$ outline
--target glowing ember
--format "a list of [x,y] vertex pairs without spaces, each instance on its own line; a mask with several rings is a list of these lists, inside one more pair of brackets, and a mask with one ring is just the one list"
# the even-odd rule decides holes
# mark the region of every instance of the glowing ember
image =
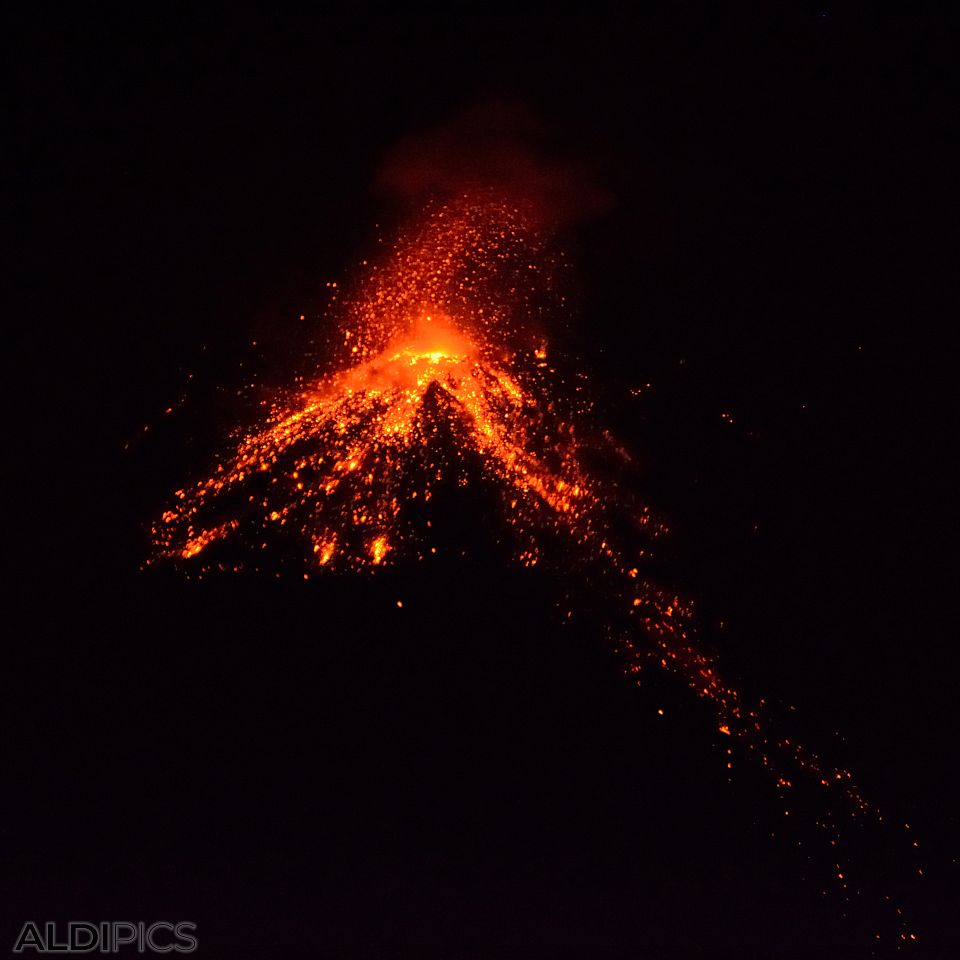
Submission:
[[[638,576],[649,549],[637,548],[627,556],[611,536],[623,511],[648,542],[664,532],[647,508],[624,506],[622,497],[585,466],[587,448],[623,455],[609,439],[597,442],[585,428],[584,404],[562,407],[552,392],[547,343],[530,333],[551,290],[554,265],[521,211],[486,199],[467,199],[432,211],[422,227],[399,240],[387,262],[371,270],[356,297],[346,302],[342,338],[343,366],[274,405],[263,424],[239,436],[233,451],[209,477],[176,494],[176,502],[152,529],[158,556],[199,564],[201,572],[224,564],[204,558],[226,539],[240,538],[244,547],[261,550],[278,529],[302,544],[307,569],[373,569],[405,556],[419,558],[429,550],[429,531],[416,525],[417,506],[430,501],[435,486],[449,475],[448,439],[460,457],[471,457],[499,497],[503,517],[516,535],[520,563],[535,565],[556,537],[574,547],[575,562],[599,572],[625,616],[643,628],[623,630],[620,640],[627,671],[636,676],[648,662],[679,675],[695,694],[714,705],[719,734],[744,744],[772,774],[784,796],[794,787],[789,769],[806,772],[819,789],[839,790],[850,813],[880,815],[865,802],[846,770],[833,768],[791,740],[770,738],[762,727],[759,710],[745,705],[739,692],[719,677],[716,662],[695,643],[691,604]],[[840,840],[835,826],[824,824],[835,847]],[[839,864],[835,875],[845,889],[844,873]]]

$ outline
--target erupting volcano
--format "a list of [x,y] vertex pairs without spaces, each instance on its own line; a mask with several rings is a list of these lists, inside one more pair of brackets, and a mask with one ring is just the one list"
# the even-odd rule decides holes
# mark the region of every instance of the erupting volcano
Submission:
[[[539,529],[560,527],[586,548],[601,540],[603,514],[597,489],[581,465],[577,429],[547,397],[546,383],[551,374],[544,341],[531,339],[524,326],[542,306],[552,266],[519,210],[490,202],[468,201],[434,211],[423,228],[401,241],[388,264],[372,271],[357,298],[347,304],[342,346],[350,365],[317,380],[273,409],[265,425],[242,436],[232,456],[210,477],[176,495],[179,501],[153,530],[161,554],[186,560],[197,556],[215,541],[277,526],[297,532],[320,567],[358,567],[381,564],[402,547],[418,552],[425,537],[407,517],[410,504],[430,501],[432,483],[443,479],[445,457],[434,441],[441,424],[461,453],[473,456],[501,496],[504,517],[526,542],[520,559],[537,562]],[[425,456],[433,459],[417,472],[410,465]]]
[[[824,807],[856,816],[881,817],[861,796],[848,771],[831,765],[789,739],[769,735],[760,714],[719,674],[715,660],[696,641],[691,604],[647,579],[642,571],[665,528],[646,506],[634,504],[596,463],[627,458],[609,435],[592,427],[589,403],[549,361],[541,316],[557,307],[556,274],[559,265],[522,209],[487,198],[467,197],[429,210],[421,223],[401,236],[384,262],[369,268],[355,294],[341,302],[338,350],[328,373],[304,380],[271,405],[262,423],[239,433],[232,449],[209,476],[180,491],[152,529],[156,555],[200,572],[256,565],[256,557],[270,549],[298,550],[304,577],[329,569],[364,570],[422,556],[434,549],[423,510],[441,481],[471,482],[456,464],[468,458],[499,502],[503,523],[520,563],[561,562],[591,571],[607,598],[627,673],[635,676],[649,663],[680,676],[695,694],[713,704],[719,734],[739,743],[770,771],[785,798],[801,776],[826,796]],[[849,893],[837,816],[827,813],[821,820],[836,851],[836,880]],[[227,541],[238,541],[231,558],[223,552]]]

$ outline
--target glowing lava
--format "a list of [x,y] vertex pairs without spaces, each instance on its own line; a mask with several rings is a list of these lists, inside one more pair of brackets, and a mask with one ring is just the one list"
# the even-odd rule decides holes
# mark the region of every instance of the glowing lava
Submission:
[[[848,771],[830,766],[792,741],[765,734],[758,709],[746,706],[737,690],[720,678],[715,660],[696,644],[691,604],[639,575],[650,549],[616,546],[614,534],[624,515],[648,546],[664,531],[646,507],[625,505],[617,491],[585,466],[587,449],[618,457],[617,445],[585,427],[587,409],[574,390],[558,391],[544,341],[528,334],[549,302],[555,265],[521,211],[487,199],[465,198],[462,202],[431,210],[423,224],[401,238],[384,264],[374,267],[344,308],[341,367],[274,404],[263,423],[238,435],[234,448],[210,476],[183,490],[152,529],[157,555],[208,569],[237,569],[244,563],[211,556],[222,541],[235,537],[250,556],[266,548],[275,534],[302,547],[306,571],[373,568],[430,551],[429,533],[416,525],[417,506],[430,502],[435,485],[450,473],[450,445],[458,458],[469,457],[498,496],[503,518],[515,536],[519,561],[532,566],[559,537],[581,568],[591,569],[631,624],[619,638],[627,672],[634,675],[651,662],[680,676],[693,691],[714,705],[718,733],[744,744],[773,775],[783,797],[793,788],[793,770],[804,771],[819,788],[839,793],[850,813],[876,813],[862,798]],[[834,845],[840,843],[835,824],[824,822]],[[844,871],[837,864],[837,876],[845,890]]]

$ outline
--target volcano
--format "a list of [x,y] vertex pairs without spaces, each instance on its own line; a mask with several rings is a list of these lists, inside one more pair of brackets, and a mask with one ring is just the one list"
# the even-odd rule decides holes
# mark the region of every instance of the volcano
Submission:
[[[421,561],[438,550],[432,501],[442,493],[446,521],[458,511],[449,498],[450,489],[471,487],[478,493],[461,504],[487,522],[493,541],[509,544],[516,562],[529,567],[545,561],[588,584],[609,611],[606,628],[621,655],[624,671],[635,680],[650,665],[678,676],[694,694],[713,705],[719,735],[739,744],[771,773],[787,814],[799,778],[823,796],[821,824],[837,858],[834,876],[845,896],[848,890],[839,824],[842,815],[883,819],[857,788],[851,773],[822,759],[792,738],[768,732],[762,704],[750,705],[720,671],[717,660],[697,639],[693,603],[646,575],[657,541],[667,530],[647,507],[625,492],[610,471],[594,469],[594,462],[630,460],[609,434],[592,426],[590,405],[550,359],[547,339],[537,335],[540,308],[552,298],[555,261],[523,210],[486,198],[466,198],[428,211],[422,223],[402,236],[387,259],[369,270],[339,317],[340,351],[328,371],[305,379],[274,402],[263,420],[237,433],[233,446],[208,476],[176,492],[174,503],[153,526],[154,561],[174,562],[200,577],[215,571],[263,570],[269,563],[307,578],[328,571],[372,572],[402,561]],[[230,553],[221,548],[232,540],[239,547]]]

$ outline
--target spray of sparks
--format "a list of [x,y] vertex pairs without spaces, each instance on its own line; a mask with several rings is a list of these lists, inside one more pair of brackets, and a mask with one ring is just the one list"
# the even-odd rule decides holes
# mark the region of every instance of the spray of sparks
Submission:
[[[302,545],[306,571],[372,569],[433,550],[414,519],[451,466],[438,433],[475,461],[500,500],[503,519],[514,531],[519,562],[535,566],[559,539],[570,547],[578,563],[600,569],[614,599],[631,623],[617,638],[627,672],[636,677],[650,662],[680,677],[691,690],[714,707],[718,733],[729,741],[727,767],[733,766],[733,743],[738,742],[771,772],[789,817],[789,798],[797,777],[834,796],[849,816],[884,819],[862,796],[848,771],[829,764],[794,741],[769,735],[761,718],[763,704],[753,707],[719,674],[716,662],[696,641],[691,603],[647,581],[640,572],[664,526],[646,507],[629,505],[586,464],[597,445],[596,432],[587,428],[589,405],[576,397],[559,402],[546,342],[530,334],[552,296],[556,267],[524,210],[487,198],[469,197],[428,210],[423,222],[399,238],[386,260],[368,271],[356,294],[343,303],[338,357],[330,371],[273,402],[261,424],[238,434],[234,447],[209,476],[176,493],[174,503],[152,528],[156,557],[194,564],[200,573],[230,567],[211,556],[221,542],[239,538],[249,550],[265,549],[274,531]],[[625,508],[647,544],[626,555],[610,535]],[[841,850],[841,832],[830,814],[820,822],[834,848]],[[835,880],[849,895],[849,868],[836,853]],[[896,937],[907,942],[916,936],[901,927]],[[609,437],[598,442],[622,455]]]

